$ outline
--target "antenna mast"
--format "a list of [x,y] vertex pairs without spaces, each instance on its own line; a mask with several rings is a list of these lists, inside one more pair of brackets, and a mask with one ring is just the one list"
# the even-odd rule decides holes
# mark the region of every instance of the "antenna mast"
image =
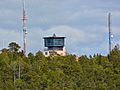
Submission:
[[111,51],[111,13],[109,13],[108,16],[108,23],[109,35],[109,54]]
[[25,0],[22,0],[23,4],[23,10],[22,23],[23,27],[22,25],[23,29],[23,53],[26,54],[26,36],[27,38],[26,34],[27,36],[26,25],[26,19],[27,21],[26,15],[25,2]]

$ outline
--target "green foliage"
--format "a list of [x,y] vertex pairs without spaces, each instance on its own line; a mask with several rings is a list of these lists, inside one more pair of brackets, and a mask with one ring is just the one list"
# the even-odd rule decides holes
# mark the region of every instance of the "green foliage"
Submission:
[[18,52],[18,51],[20,47],[17,43],[13,42],[11,42],[8,47],[10,48],[8,49],[12,52]]
[[76,56],[74,55],[68,55],[64,57],[60,56],[56,56],[44,57],[44,56],[41,51],[38,51],[35,55],[31,53],[28,54],[28,56],[23,55],[22,52],[18,52],[19,48],[18,45],[14,47],[15,43],[13,45],[13,43],[9,45],[9,49],[3,49],[1,54],[0,52],[0,90],[120,90],[120,52],[118,49],[114,49],[108,56],[103,56],[96,54],[92,56],[87,57],[86,55],[79,57],[79,61],[76,61]]

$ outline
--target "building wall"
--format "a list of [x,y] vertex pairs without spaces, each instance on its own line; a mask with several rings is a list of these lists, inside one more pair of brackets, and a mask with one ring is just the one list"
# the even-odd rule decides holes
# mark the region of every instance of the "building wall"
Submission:
[[66,56],[67,53],[65,48],[62,49],[64,50],[46,50],[42,53],[46,56],[44,57],[53,56],[59,55],[62,56]]

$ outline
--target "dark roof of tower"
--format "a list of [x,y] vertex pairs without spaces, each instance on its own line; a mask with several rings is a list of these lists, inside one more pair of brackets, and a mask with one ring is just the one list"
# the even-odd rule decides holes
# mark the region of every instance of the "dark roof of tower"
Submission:
[[52,37],[45,37],[42,39],[47,39],[50,38],[48,39],[54,38],[52,39],[57,38],[55,39],[60,38],[67,38],[65,37],[60,37],[56,36],[55,32]]

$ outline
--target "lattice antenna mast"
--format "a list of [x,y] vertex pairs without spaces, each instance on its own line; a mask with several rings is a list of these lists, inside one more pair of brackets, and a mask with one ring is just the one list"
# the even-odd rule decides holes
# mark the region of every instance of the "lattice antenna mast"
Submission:
[[111,51],[111,13],[109,13],[108,16],[108,23],[109,35],[109,54]]
[[23,30],[23,53],[26,54],[26,36],[27,38],[26,34],[27,36],[26,25],[26,19],[27,21],[26,13],[25,4],[25,0],[21,1],[23,2],[23,14],[22,18]]

